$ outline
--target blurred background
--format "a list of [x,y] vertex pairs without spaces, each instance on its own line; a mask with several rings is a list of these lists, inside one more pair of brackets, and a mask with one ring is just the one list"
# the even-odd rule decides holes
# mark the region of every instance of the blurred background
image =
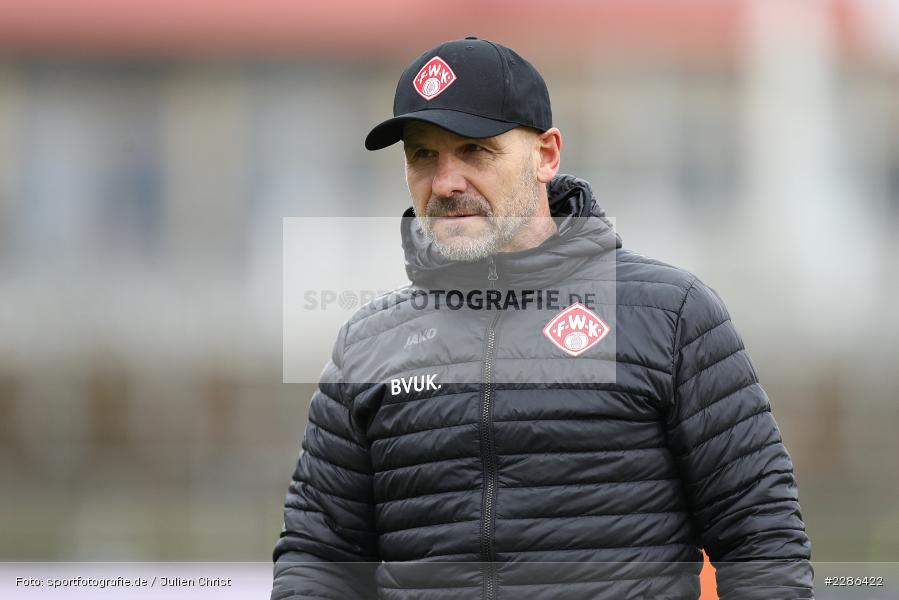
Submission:
[[[280,529],[283,498],[299,451],[311,385],[282,383],[282,221],[283,217],[399,216],[409,203],[399,147],[369,154],[361,144],[370,127],[390,115],[396,79],[412,59],[443,40],[475,35],[509,45],[535,64],[547,80],[563,142],[563,171],[589,180],[629,248],[692,270],[723,296],[757,366],[796,469],[803,511],[817,561],[899,561],[899,317],[899,2],[892,0],[583,0],[426,3],[404,0],[324,2],[175,0],[3,2],[0,12],[0,483],[0,560],[268,561]],[[340,266],[342,257],[318,256],[312,246],[307,259]],[[304,341],[330,350],[334,333]],[[353,238],[346,245],[364,252],[364,240]]]

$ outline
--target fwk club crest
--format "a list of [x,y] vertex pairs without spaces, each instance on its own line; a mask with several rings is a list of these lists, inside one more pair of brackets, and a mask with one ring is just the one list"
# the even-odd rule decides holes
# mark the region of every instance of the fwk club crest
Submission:
[[424,65],[418,73],[413,81],[413,87],[424,99],[429,101],[447,89],[456,79],[456,75],[447,63],[440,56],[435,56]]
[[574,303],[557,314],[543,329],[544,335],[559,348],[571,356],[578,356],[601,341],[610,331],[609,326],[595,313],[580,303]]

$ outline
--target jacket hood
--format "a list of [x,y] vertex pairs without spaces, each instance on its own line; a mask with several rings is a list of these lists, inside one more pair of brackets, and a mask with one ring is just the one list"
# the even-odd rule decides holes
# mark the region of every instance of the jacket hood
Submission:
[[498,287],[524,286],[535,287],[548,285],[564,279],[580,269],[586,261],[593,259],[598,255],[622,247],[621,239],[603,210],[597,202],[589,183],[572,175],[558,175],[549,183],[548,198],[551,214],[558,224],[558,230],[537,247],[517,252],[500,252],[491,257],[472,262],[454,261],[444,257],[422,231],[411,207],[404,212],[401,227],[402,244],[405,255],[407,277],[413,284],[428,288],[436,287],[447,288],[453,285],[487,286],[491,264],[495,265]]

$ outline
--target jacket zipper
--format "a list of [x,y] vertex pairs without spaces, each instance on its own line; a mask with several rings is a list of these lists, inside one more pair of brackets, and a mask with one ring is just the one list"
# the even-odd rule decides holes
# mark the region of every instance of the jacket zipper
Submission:
[[[492,425],[492,405],[494,397],[494,357],[496,346],[496,329],[501,313],[497,312],[491,319],[487,327],[483,377],[483,388],[481,412],[481,433],[480,437],[482,460],[484,471],[484,488],[482,504],[481,559],[483,575],[483,600],[493,600],[495,596],[495,549],[493,543],[493,534],[495,514],[495,502],[497,482],[496,461]],[[496,289],[496,282],[499,278],[493,256],[488,261],[488,281],[489,289]]]

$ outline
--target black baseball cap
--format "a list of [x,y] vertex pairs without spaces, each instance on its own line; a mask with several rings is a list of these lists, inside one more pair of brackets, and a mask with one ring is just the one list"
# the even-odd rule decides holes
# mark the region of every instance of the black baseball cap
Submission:
[[406,68],[397,85],[393,109],[394,117],[375,126],[366,137],[365,146],[368,150],[382,149],[402,139],[403,124],[415,120],[431,123],[464,137],[481,138],[498,135],[519,126],[527,126],[543,132],[552,127],[550,100],[546,85],[541,75],[531,64],[512,50],[500,44],[470,36],[462,39],[445,42],[424,53]]

